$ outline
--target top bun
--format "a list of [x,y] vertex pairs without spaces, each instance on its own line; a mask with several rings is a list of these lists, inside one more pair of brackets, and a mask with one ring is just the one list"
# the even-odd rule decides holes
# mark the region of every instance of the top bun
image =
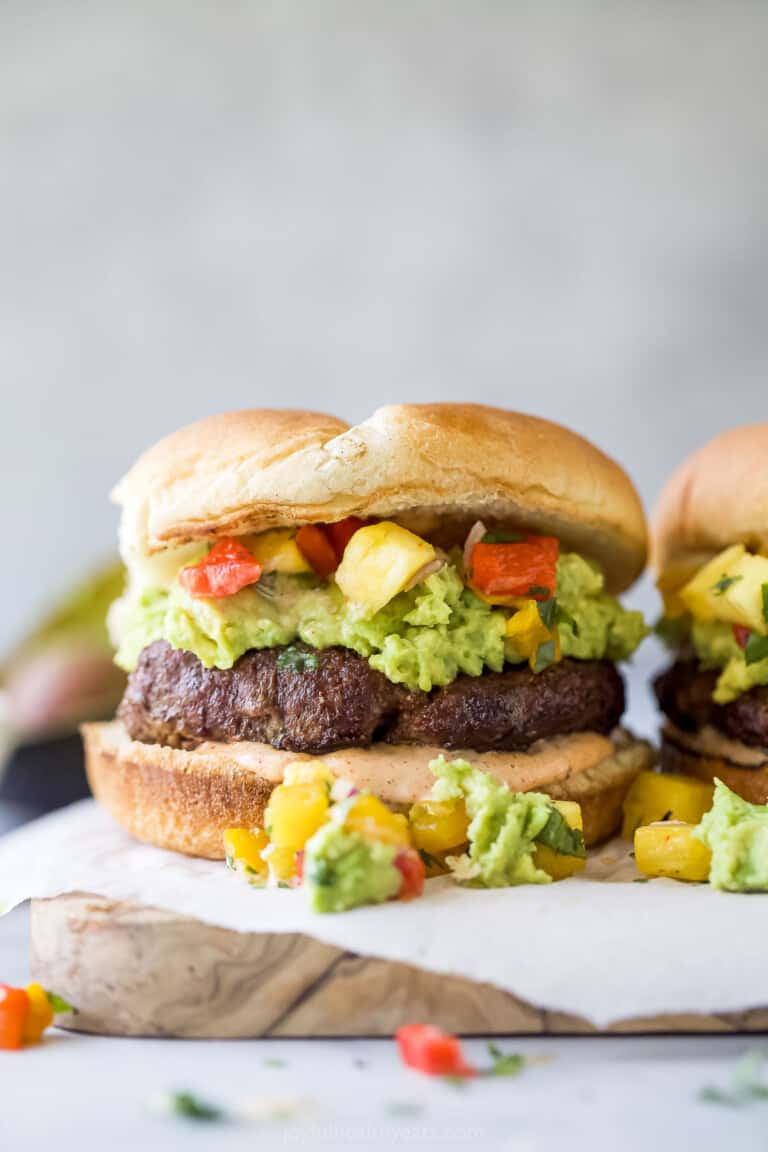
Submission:
[[662,492],[653,519],[652,547],[654,568],[660,573],[673,565],[702,562],[731,544],[741,543],[755,550],[768,548],[768,423],[738,427],[720,434],[687,458],[671,477]]
[[296,411],[256,410],[230,413],[203,420],[165,438],[142,456],[113,492],[122,507],[121,548],[126,561],[195,540],[310,522],[335,521],[350,515],[390,517],[445,544],[460,542],[474,520],[483,519],[488,525],[511,524],[529,531],[557,535],[564,545],[596,561],[605,573],[608,587],[615,592],[627,588],[642,571],[646,557],[646,522],[636,490],[620,466],[588,441],[556,423],[517,413],[469,403],[384,406],[356,428],[330,416]]

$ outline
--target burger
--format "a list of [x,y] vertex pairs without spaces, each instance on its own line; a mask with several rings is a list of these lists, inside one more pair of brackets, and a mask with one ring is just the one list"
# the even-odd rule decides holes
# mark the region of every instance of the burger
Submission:
[[128,574],[126,590],[110,611],[110,627],[128,683],[115,721],[84,726],[88,777],[96,797],[134,837],[181,853],[223,858],[223,829],[261,826],[266,804],[288,765],[319,759],[332,775],[402,811],[428,793],[433,780],[428,765],[444,751],[457,752],[516,791],[534,790],[581,803],[587,844],[613,833],[629,783],[651,760],[650,748],[621,727],[626,695],[616,663],[629,658],[647,631],[640,613],[624,609],[614,596],[635,581],[646,560],[646,526],[640,501],[626,472],[589,442],[554,422],[470,403],[386,406],[355,428],[331,416],[301,411],[255,410],[223,414],[186,427],[150,448],[118,485],[113,496],[121,506],[120,547]]
[[751,803],[768,803],[768,467],[768,424],[738,427],[722,434],[691,455],[671,477],[660,498],[653,529],[653,558],[665,607],[659,629],[674,653],[674,661],[655,681],[655,691],[665,718],[662,748],[662,768],[710,780],[715,776]]

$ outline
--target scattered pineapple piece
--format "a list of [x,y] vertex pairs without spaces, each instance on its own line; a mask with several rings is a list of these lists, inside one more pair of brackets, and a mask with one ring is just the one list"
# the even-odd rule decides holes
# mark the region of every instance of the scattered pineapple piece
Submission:
[[711,852],[702,842],[693,836],[695,825],[680,822],[666,821],[639,827],[634,833],[634,845],[636,865],[643,874],[650,877],[666,877],[689,882],[708,881],[711,864]]
[[343,824],[344,829],[356,833],[364,838],[398,846],[410,846],[411,840],[407,819],[405,815],[393,812],[377,797],[368,793],[360,793],[350,799],[344,811]]
[[764,634],[768,626],[763,610],[762,586],[768,583],[768,558],[748,553],[743,545],[735,545],[726,549],[704,566],[680,591],[680,599],[691,613],[700,619],[716,619],[741,625]]
[[272,845],[278,848],[291,848],[294,852],[303,848],[305,843],[327,819],[329,806],[329,791],[326,783],[322,781],[279,785],[272,791],[264,816],[264,822]]
[[[584,858],[564,855],[556,852],[547,845],[537,843],[533,856],[533,861],[536,866],[551,876],[554,881],[566,878],[584,869],[586,862]],[[555,805],[570,828],[583,830],[583,821],[581,807],[577,802],[569,801],[554,801]]]
[[662,598],[664,607],[664,614],[667,618],[674,619],[684,615],[689,611],[680,594],[683,587],[689,583],[700,567],[701,563],[686,561],[675,563],[669,566],[662,572],[657,581],[657,588]]
[[627,793],[623,806],[622,836],[626,839],[632,839],[637,828],[667,819],[693,824],[697,824],[712,805],[713,795],[713,784],[678,774],[660,774],[644,770],[634,780]]
[[296,881],[297,873],[297,850],[291,846],[277,846],[271,843],[263,854],[268,865],[270,878],[280,885],[291,885]]
[[313,570],[298,547],[295,540],[296,532],[291,529],[277,529],[244,538],[244,543],[262,566],[265,573],[273,571],[288,574],[296,574],[311,573]]
[[416,848],[433,856],[448,850],[457,848],[467,842],[468,817],[463,799],[448,801],[436,801],[428,799],[412,805],[409,814],[410,831],[413,843]]
[[533,669],[539,647],[554,638],[556,642],[555,660],[560,658],[559,642],[556,628],[550,631],[542,621],[537,601],[533,599],[517,600],[518,610],[507,620],[506,633],[507,640],[515,655],[528,661]]
[[225,830],[223,835],[227,862],[234,869],[239,869],[266,882],[268,876],[268,866],[262,855],[269,845],[269,837],[263,829],[231,828]]
[[350,539],[336,573],[336,581],[346,599],[364,606],[373,614],[385,606],[389,601],[406,587],[419,570],[436,559],[435,547],[406,529],[392,522],[383,521],[358,529]]

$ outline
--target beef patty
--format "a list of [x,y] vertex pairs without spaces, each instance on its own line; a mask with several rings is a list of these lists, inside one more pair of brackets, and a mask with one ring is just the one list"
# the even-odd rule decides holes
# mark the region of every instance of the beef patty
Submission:
[[711,698],[718,676],[718,671],[702,669],[697,660],[685,659],[674,663],[655,679],[654,688],[661,709],[677,727],[684,731],[694,731],[708,725],[713,726],[729,737],[748,745],[768,748],[768,687],[755,687],[728,704],[718,704]]
[[540,738],[582,730],[609,732],[619,721],[624,709],[624,685],[619,674],[610,662],[565,660],[536,675],[518,667],[477,677],[461,676],[449,686],[426,693],[395,685],[354,652],[339,647],[316,651],[298,646],[292,651],[310,655],[308,660],[281,658],[281,648],[247,652],[230,670],[206,669],[195,655],[159,640],[143,650],[128,683],[118,714],[134,740],[188,749],[204,741],[258,741],[291,751],[319,754],[343,747],[365,747],[378,740],[484,750],[522,750]]

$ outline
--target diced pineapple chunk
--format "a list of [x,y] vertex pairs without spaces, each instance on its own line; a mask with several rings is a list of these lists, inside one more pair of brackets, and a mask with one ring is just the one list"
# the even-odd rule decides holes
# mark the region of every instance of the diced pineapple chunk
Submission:
[[711,864],[711,851],[692,835],[695,825],[679,822],[665,821],[638,828],[634,836],[635,861],[638,869],[645,875],[651,877],[665,877],[692,882],[708,881]]
[[230,867],[242,870],[266,882],[268,874],[268,866],[262,855],[269,845],[269,838],[263,829],[229,828],[223,834],[226,857]]
[[336,572],[336,581],[343,594],[348,600],[366,607],[371,614],[379,610],[407,586],[420,569],[435,560],[436,552],[431,544],[393,522],[383,521],[362,528],[355,532],[346,547],[343,558]]
[[669,566],[662,572],[657,581],[657,588],[662,598],[664,606],[664,615],[671,619],[675,619],[686,614],[688,610],[680,595],[682,588],[689,583],[696,573],[701,564],[687,561],[673,564]]
[[[584,858],[557,853],[547,845],[537,843],[533,857],[534,864],[551,876],[554,881],[566,878],[584,869],[586,862]],[[578,803],[571,801],[555,801],[555,806],[560,812],[566,822],[571,828],[583,830],[583,821],[581,808]]]
[[312,573],[312,568],[299,549],[295,541],[296,531],[291,529],[276,529],[245,538],[244,542],[266,573],[273,571],[288,574]]
[[270,878],[280,885],[291,885],[296,881],[297,873],[296,850],[292,847],[278,846],[271,844],[264,854],[268,865]]
[[289,764],[284,768],[283,785],[292,785],[302,783],[320,783],[331,786],[335,779],[332,772],[323,761],[316,760],[296,761]]
[[406,815],[390,811],[381,800],[369,793],[360,793],[350,800],[344,813],[343,826],[346,830],[354,832],[365,838],[399,846],[410,846],[411,840]]
[[768,558],[748,553],[741,544],[726,549],[707,564],[680,591],[680,598],[690,612],[699,619],[716,619],[744,626],[764,634],[768,627],[763,611],[762,585],[768,584]]
[[468,819],[463,799],[447,801],[436,801],[427,799],[412,806],[409,813],[410,832],[414,846],[418,849],[432,855],[456,848],[465,843],[467,839]]
[[631,840],[638,827],[667,819],[693,824],[697,824],[712,805],[713,795],[713,784],[683,775],[673,774],[660,774],[644,770],[634,780],[627,793],[623,806],[622,837]]
[[272,791],[265,813],[264,820],[272,846],[279,848],[289,848],[295,851],[302,849],[307,841],[328,818],[329,796],[325,781],[279,785]]
[[553,634],[542,621],[537,601],[532,599],[519,600],[520,607],[507,621],[506,632],[507,640],[515,655],[533,664],[540,645],[552,639]]

